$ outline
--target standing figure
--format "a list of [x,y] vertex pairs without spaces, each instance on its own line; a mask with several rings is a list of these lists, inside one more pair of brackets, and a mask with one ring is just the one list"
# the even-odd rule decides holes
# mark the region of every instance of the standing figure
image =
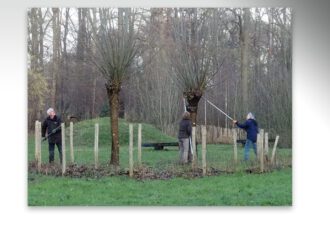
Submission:
[[42,137],[45,137],[46,131],[46,129],[48,134],[49,152],[49,163],[53,163],[54,161],[54,153],[55,145],[56,143],[59,153],[60,162],[62,165],[62,147],[61,126],[61,121],[60,117],[56,115],[54,109],[50,107],[47,111],[48,116],[44,121],[42,125]]
[[186,112],[183,113],[182,120],[180,121],[179,128],[178,136],[179,142],[179,163],[182,164],[187,164],[188,162],[188,155],[190,146],[189,141],[191,134],[192,127],[190,119],[190,113],[186,111]]
[[256,144],[258,131],[258,125],[253,114],[252,113],[248,113],[247,117],[245,122],[241,124],[235,120],[233,120],[233,123],[237,125],[239,127],[243,129],[247,132],[247,137],[244,152],[244,161],[247,161],[248,159],[248,155],[251,144],[257,157],[257,148]]

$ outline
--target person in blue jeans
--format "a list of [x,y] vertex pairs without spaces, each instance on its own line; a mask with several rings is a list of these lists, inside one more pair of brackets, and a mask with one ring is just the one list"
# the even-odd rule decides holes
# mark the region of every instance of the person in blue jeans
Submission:
[[253,148],[255,154],[257,157],[257,148],[256,144],[258,131],[258,124],[256,120],[255,119],[254,115],[250,112],[248,114],[244,123],[240,123],[236,121],[238,120],[233,120],[233,123],[237,125],[239,127],[243,129],[247,132],[247,137],[244,152],[244,161],[247,161],[248,159],[248,155],[250,148],[251,144]]

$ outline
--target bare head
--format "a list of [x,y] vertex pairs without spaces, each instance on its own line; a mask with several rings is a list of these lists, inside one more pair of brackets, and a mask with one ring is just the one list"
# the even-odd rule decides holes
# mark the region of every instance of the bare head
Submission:
[[55,115],[55,112],[53,108],[50,108],[47,110],[47,114],[51,117],[49,118],[53,119]]
[[251,113],[248,113],[247,117],[246,115],[246,120],[251,119],[255,119],[254,115],[250,112]]
[[186,111],[187,112],[184,112],[182,116],[184,120],[185,119],[190,119],[190,113]]

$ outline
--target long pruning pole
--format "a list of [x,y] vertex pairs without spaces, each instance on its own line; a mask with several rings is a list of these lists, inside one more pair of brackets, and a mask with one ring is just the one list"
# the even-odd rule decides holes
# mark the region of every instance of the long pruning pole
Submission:
[[[191,152],[192,156],[193,155],[193,151],[191,137],[189,137],[189,141]],[[184,111],[186,112],[187,111],[186,107],[186,103],[184,98],[183,97],[184,107]]]
[[215,105],[204,97],[203,98],[203,99],[215,108],[227,117],[228,119],[232,120],[234,119],[230,117],[230,116],[220,109]]

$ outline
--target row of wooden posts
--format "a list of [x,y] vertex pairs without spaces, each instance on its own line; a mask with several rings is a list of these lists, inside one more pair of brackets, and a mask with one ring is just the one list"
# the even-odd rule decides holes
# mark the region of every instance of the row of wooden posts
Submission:
[[[264,133],[264,129],[261,129],[257,137],[257,147],[258,159],[260,162],[260,171],[263,172],[264,170],[264,155],[268,155],[269,149],[268,140],[268,133]],[[131,178],[133,175],[133,166],[134,165],[133,158],[133,125],[129,123],[129,174]],[[206,126],[202,126],[202,170],[204,176],[207,172],[206,161],[206,139],[207,135]],[[138,126],[138,168],[140,169],[142,164],[141,160],[142,150],[141,152],[142,128],[140,123]],[[235,129],[233,134],[234,152],[234,161],[235,169],[238,165],[237,139],[237,133]],[[277,134],[272,152],[271,161],[272,166],[275,161],[275,155],[279,137]],[[196,148],[196,128],[192,126],[192,147],[194,151]],[[196,159],[196,154],[193,154],[192,163],[192,167],[195,168],[197,164]]]
[[[264,156],[268,156],[269,152],[269,140],[267,131],[266,134],[263,129],[260,129],[260,130],[257,136],[257,147],[258,159],[260,162],[260,171],[263,172],[264,170]],[[238,163],[237,154],[237,134],[235,130],[233,134],[234,152],[234,162],[236,168]],[[271,164],[272,166],[275,162],[275,155],[278,142],[279,138],[278,134],[275,139],[275,141],[272,152],[271,159]]]
[[[206,143],[209,144],[233,144],[233,135],[234,131],[236,131],[237,137],[237,139],[245,139],[246,137],[246,132],[242,129],[236,127],[230,128],[220,127],[213,125],[206,125],[207,134],[206,137]],[[170,136],[176,136],[177,134],[177,125],[168,125],[162,129],[163,132]],[[196,129],[196,141],[199,143],[203,142],[202,141],[202,126],[197,124]]]
[[[41,155],[41,122],[37,121],[35,123],[35,160],[37,167],[37,171],[40,172],[41,170],[41,164],[42,160]],[[65,136],[65,125],[63,122],[61,125],[62,145],[62,175],[64,175],[66,171],[66,155]],[[70,122],[70,150],[71,162],[73,165],[74,161],[73,142],[73,124],[74,123]],[[98,123],[97,126],[98,128]]]
[[[258,158],[260,162],[260,169],[262,173],[264,170],[264,155],[268,155],[269,148],[268,147],[268,133],[264,133],[264,129],[261,129],[258,135],[257,142],[257,146]],[[35,160],[37,167],[39,173],[41,169],[41,124],[38,120],[35,123]],[[133,177],[134,172],[133,151],[133,124],[129,124],[129,176]],[[202,167],[203,175],[206,175],[207,171],[206,162],[206,137],[207,135],[206,126],[202,126]],[[142,169],[142,125],[138,123],[138,144],[137,142],[138,150],[137,165],[138,169]],[[61,124],[62,142],[62,175],[64,175],[66,171],[66,158],[65,135],[65,127],[64,123]],[[97,170],[99,165],[98,160],[98,153],[99,131],[99,125],[97,122],[95,125],[94,152],[94,166]],[[70,148],[71,164],[74,164],[73,137],[73,124],[74,123],[70,122]],[[238,166],[237,139],[237,134],[235,130],[233,134],[234,156],[234,164],[236,168]],[[279,137],[280,136],[276,136],[271,158],[271,164],[275,163],[274,162],[276,149]],[[194,151],[196,148],[196,128],[192,126],[192,145]],[[192,167],[195,168],[197,164],[196,163],[196,154],[193,154],[192,163]]]

